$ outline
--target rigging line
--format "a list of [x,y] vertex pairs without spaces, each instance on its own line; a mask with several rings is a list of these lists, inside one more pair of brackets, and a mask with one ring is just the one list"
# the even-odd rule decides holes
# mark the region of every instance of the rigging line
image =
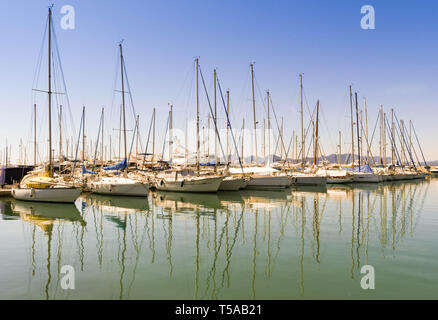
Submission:
[[59,48],[55,30],[53,30],[53,36],[55,44],[56,54],[59,66],[59,70],[61,74],[62,83],[64,88],[65,98],[66,96],[67,105],[70,117],[71,124],[74,136],[76,131],[75,127],[74,120],[71,109],[70,102],[67,90],[64,74],[60,57]]
[[417,136],[415,128],[412,122],[412,128],[414,132],[414,134],[416,138],[416,140],[418,144],[419,148],[421,152],[422,158],[423,156],[424,165],[427,166],[428,166],[425,159],[421,146],[419,142],[418,136]]
[[126,68],[125,60],[124,59],[122,60],[123,64],[123,68],[125,76],[128,89],[129,96],[130,98],[131,106],[133,114],[134,119],[136,119],[136,113],[133,101],[131,89],[129,82],[129,81]]
[[48,17],[47,17],[45,26],[42,40],[40,50],[37,61],[37,65],[35,71],[33,80],[32,85],[33,88],[36,88],[38,84],[39,74],[41,69],[42,57],[44,49],[45,40],[48,27]]
[[[337,145],[337,143],[333,143],[334,139],[333,141],[329,128],[327,124],[328,122],[325,116],[324,108],[320,108],[320,112],[322,120],[323,121],[319,120],[319,123],[323,122],[326,130],[326,134],[328,135],[329,145]],[[320,144],[322,144],[322,141],[317,142]],[[320,136],[322,136],[321,133]]]
[[281,132],[283,129],[283,125],[281,128],[282,130],[280,130],[280,128],[277,117],[275,110],[275,108],[272,100],[272,96],[270,94],[270,100],[275,121],[277,125],[277,128],[279,132],[279,138],[281,142],[281,144],[280,148],[282,147],[285,153],[285,159],[283,163],[283,165],[287,162],[289,167],[290,167],[290,163],[288,160],[288,154],[286,153],[286,149],[284,143],[282,132]]
[[[219,81],[219,79],[217,75],[216,74],[216,78],[218,85],[218,86],[223,104],[224,110],[227,118],[227,122],[230,129],[231,134],[233,141],[233,143],[235,147],[235,151],[239,161],[239,164],[242,170],[243,175],[244,173],[243,166],[241,158],[238,151],[238,146],[237,146],[234,134],[229,117],[226,106],[222,91]],[[227,167],[230,160],[227,158],[226,157],[227,165]],[[225,156],[228,157],[228,156],[229,155]]]
[[164,153],[166,144],[166,140],[169,124],[170,112],[167,119],[167,121],[165,135],[164,137],[163,144],[161,159],[162,161],[164,158]]
[[147,143],[146,141],[145,151],[143,156],[143,160],[142,169],[144,169],[145,165],[145,161],[148,147],[150,138],[151,129],[153,124],[154,118],[154,113],[152,113],[150,124],[148,132]]
[[[407,159],[406,153],[403,147],[403,145],[401,137],[401,132],[399,133],[397,126],[394,126],[395,131],[398,139],[399,139],[400,143],[401,150],[403,153],[402,155]],[[401,161],[401,156],[400,159],[401,166],[402,168],[405,164]],[[394,113],[394,117],[396,117],[395,115],[395,111]],[[397,122],[398,122],[397,118],[396,121]],[[394,140],[395,142],[395,138],[394,136]]]
[[[114,105],[116,93],[117,79],[118,81],[119,71],[119,60],[120,56],[118,50],[117,53],[115,60],[115,64],[114,62],[115,67],[113,79],[114,79],[113,86],[111,92],[110,114],[109,121],[110,125],[112,122],[114,109]],[[111,128],[106,129],[109,130],[111,130]],[[119,109],[120,108],[117,108],[117,112]]]
[[370,149],[371,149],[373,141],[374,135],[376,131],[377,126],[379,118],[380,118],[380,112],[379,112],[377,117],[376,120],[376,121],[373,132],[370,143]]
[[99,144],[99,140],[101,131],[101,128],[103,120],[103,113],[102,111],[101,118],[99,124],[97,139],[96,144],[94,157],[93,162],[92,171],[94,171],[96,159],[97,157],[97,153]]
[[79,149],[80,139],[82,130],[82,126],[84,114],[82,113],[79,130],[78,138],[76,146],[75,157],[72,170],[72,177],[74,177],[74,172],[76,167],[76,163]]
[[[400,125],[398,124],[400,123],[395,113],[394,114],[394,115],[396,119],[398,128],[399,128],[402,139],[401,139],[404,143],[407,151],[409,155],[413,165],[415,171],[417,171],[417,169],[415,165],[415,162],[410,151],[410,149],[405,139],[404,134],[402,134]],[[406,153],[402,147],[402,150],[406,158]]]
[[[281,144],[280,148],[281,148],[284,150],[285,154],[285,160],[283,164],[283,166],[286,162],[287,161],[289,166],[290,168],[290,164],[288,160],[286,159],[288,158],[287,155],[282,132],[281,132],[283,129],[283,127],[281,128],[282,130],[280,130],[280,128],[276,114],[274,106],[272,101],[272,97],[270,95],[270,100],[274,116],[278,131],[279,131],[279,138],[281,142]],[[257,88],[258,88],[259,94],[263,105],[265,110],[265,114],[267,115],[267,108],[264,102],[264,98],[262,96],[259,84],[258,83],[256,76],[254,76]]]
[[[304,139],[305,142],[309,133],[312,122],[313,116],[316,110],[316,106],[315,104],[314,112],[310,120],[309,119],[309,123],[305,132]],[[299,159],[305,150],[303,150],[303,146],[301,144],[300,149],[300,151],[297,157]],[[305,154],[306,159],[309,151]],[[311,145],[310,143],[309,145]]]
[[137,133],[138,135],[138,122],[137,120],[134,128],[132,137],[131,144],[128,156],[127,163],[129,167],[129,163],[132,151],[133,146],[136,136]]
[[397,160],[397,162],[400,161],[399,163],[401,163],[400,158],[398,152],[397,146],[395,144],[394,138],[390,129],[388,128],[390,128],[388,119],[387,119],[385,115],[386,124],[387,124],[386,128],[388,132],[389,138],[390,136],[391,143],[394,149]]
[[215,129],[218,141],[223,155],[224,159],[226,159],[226,157],[221,141],[217,126],[217,122],[214,116],[213,109],[212,109],[209,97],[205,84],[204,78],[202,72],[201,68],[199,65],[199,70],[201,77],[204,89],[208,103],[212,118],[213,118],[213,122],[215,126]]

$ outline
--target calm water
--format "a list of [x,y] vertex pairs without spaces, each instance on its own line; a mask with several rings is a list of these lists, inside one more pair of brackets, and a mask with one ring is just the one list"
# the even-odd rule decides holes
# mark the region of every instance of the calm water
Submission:
[[[82,197],[73,205],[26,203],[4,198],[0,200],[0,299],[324,299],[373,299],[438,298],[438,178],[426,181],[338,187],[316,190],[311,188],[291,189],[281,192],[243,192],[212,195],[153,193],[146,199],[88,195]],[[72,265],[75,270],[75,290],[63,290],[60,284],[62,265]],[[360,285],[362,265],[375,267],[375,290],[363,290]]]

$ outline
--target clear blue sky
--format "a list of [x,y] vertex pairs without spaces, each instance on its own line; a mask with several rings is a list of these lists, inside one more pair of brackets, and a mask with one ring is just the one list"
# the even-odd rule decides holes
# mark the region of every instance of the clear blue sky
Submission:
[[[87,106],[87,134],[95,139],[101,107],[107,107],[108,134],[114,126],[119,107],[112,102],[117,54],[117,42],[124,38],[125,59],[136,110],[140,115],[143,137],[147,132],[152,108],[157,107],[157,130],[163,135],[169,103],[175,104],[175,127],[183,128],[186,118],[193,119],[195,115],[193,95],[193,59],[198,55],[208,86],[212,88],[212,69],[216,67],[224,90],[230,88],[234,126],[240,128],[242,116],[251,121],[249,63],[254,61],[257,81],[262,91],[269,89],[278,115],[284,117],[286,134],[299,129],[299,73],[304,73],[304,88],[311,109],[320,98],[322,111],[322,134],[325,152],[334,152],[338,130],[342,130],[347,140],[349,124],[348,85],[358,92],[361,106],[366,95],[370,128],[374,125],[380,103],[388,111],[393,107],[400,118],[413,121],[428,160],[438,159],[438,150],[436,146],[438,50],[436,38],[438,30],[438,1],[357,1],[353,0],[311,1],[197,1],[120,1],[78,1],[54,1],[54,22],[74,121],[78,127],[82,105]],[[32,84],[44,29],[49,1],[2,0],[0,23],[2,47],[0,54],[0,109],[0,145],[3,151],[6,137],[17,155],[19,138],[25,141],[31,154]],[[374,5],[376,17],[376,30],[362,30],[360,26],[360,7],[366,4]],[[61,6],[69,4],[75,8],[75,30],[60,29]],[[257,92],[257,111],[259,119],[265,117],[261,101]],[[47,114],[44,98],[38,105],[42,118]],[[201,115],[205,124],[207,106],[203,97]],[[41,143],[45,141],[46,131],[41,131],[38,136]],[[47,89],[44,77],[40,83],[40,89]],[[344,151],[350,147],[344,143]]]

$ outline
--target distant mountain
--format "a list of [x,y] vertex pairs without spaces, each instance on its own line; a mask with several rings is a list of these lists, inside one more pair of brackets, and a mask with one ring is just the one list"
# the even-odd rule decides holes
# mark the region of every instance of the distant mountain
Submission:
[[[332,154],[323,157],[319,157],[319,162],[326,160],[330,163],[338,163],[338,154]],[[341,155],[341,163],[346,164],[351,163],[351,154],[346,153]],[[255,156],[248,156],[243,160],[247,163],[255,161]],[[438,166],[438,160],[432,161],[427,161],[426,159],[427,165],[432,166]],[[374,156],[374,160],[377,165],[383,162],[379,156]],[[277,155],[271,155],[274,162],[281,160],[281,157]],[[306,163],[313,163],[313,157],[306,157]],[[295,163],[301,162],[301,158],[297,161],[296,159],[288,158],[289,161]],[[263,157],[259,156],[257,163],[263,163],[264,161]],[[386,164],[391,163],[391,157],[386,157]],[[366,160],[366,156],[361,156],[362,163],[365,163],[367,159]],[[358,158],[358,154],[354,154],[355,162],[357,162]],[[373,164],[373,161],[370,157],[370,163]],[[421,165],[423,165],[423,161],[420,161]]]

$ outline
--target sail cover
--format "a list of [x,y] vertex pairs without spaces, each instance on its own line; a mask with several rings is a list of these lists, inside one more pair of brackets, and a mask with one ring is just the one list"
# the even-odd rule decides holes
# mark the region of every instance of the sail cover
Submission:
[[116,164],[110,166],[104,167],[104,170],[121,170],[127,168],[127,163],[126,158],[120,162]]
[[96,172],[87,170],[83,164],[82,167],[82,173],[91,174],[96,174]]
[[[365,173],[373,173],[373,171],[369,165],[367,163],[366,165],[360,166],[360,172]],[[354,168],[354,172],[359,172],[359,166],[355,166]],[[345,167],[344,170],[348,171],[352,171],[352,168],[350,167]]]

